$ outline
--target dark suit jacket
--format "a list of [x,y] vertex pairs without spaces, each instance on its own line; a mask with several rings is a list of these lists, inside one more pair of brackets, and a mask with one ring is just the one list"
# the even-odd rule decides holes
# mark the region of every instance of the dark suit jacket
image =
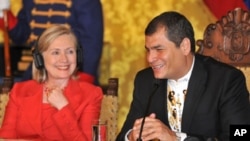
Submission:
[[[9,101],[7,105],[5,115],[2,126],[0,130],[0,137],[3,138],[18,139],[16,138],[27,139],[39,139],[48,141],[51,140],[72,141],[75,140],[91,141],[92,135],[92,119],[98,119],[100,114],[101,101],[103,96],[101,88],[90,84],[89,83],[72,80],[69,81],[67,86],[64,90],[64,93],[70,103],[64,107],[60,110],[54,110],[53,114],[46,120],[52,121],[49,123],[44,121],[43,115],[42,100],[43,84],[38,83],[33,80],[29,81],[16,83],[15,84],[11,91]],[[46,128],[43,131],[43,127]]]
[[[250,117],[249,94],[246,87],[245,77],[241,71],[225,64],[220,63],[209,57],[204,57],[196,54],[193,70],[189,81],[186,98],[184,106],[182,121],[182,131],[190,135],[205,138],[217,138],[221,140],[229,140],[229,130],[230,124],[250,124]],[[137,73],[134,84],[133,100],[125,122],[116,140],[118,141],[122,141],[127,131],[132,128],[135,120],[144,116],[145,109],[148,102],[149,95],[152,93],[154,85],[154,76],[151,68],[147,68]],[[158,89],[151,99],[151,104],[147,115],[151,113],[155,113],[157,118],[159,119],[169,127],[166,97],[166,93],[167,79],[161,81]]]

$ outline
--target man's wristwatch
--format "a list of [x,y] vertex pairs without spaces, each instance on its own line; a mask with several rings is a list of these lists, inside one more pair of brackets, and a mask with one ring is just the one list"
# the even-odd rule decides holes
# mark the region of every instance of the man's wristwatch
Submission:
[[177,137],[177,141],[184,141],[184,140],[187,136],[187,134],[185,133],[179,132],[175,132],[175,133]]

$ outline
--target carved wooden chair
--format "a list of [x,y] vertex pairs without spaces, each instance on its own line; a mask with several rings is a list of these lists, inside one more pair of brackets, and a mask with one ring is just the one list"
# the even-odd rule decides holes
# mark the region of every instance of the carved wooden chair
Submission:
[[240,8],[235,9],[228,12],[228,13],[215,23],[209,24],[206,28],[204,32],[204,36],[202,40],[197,40],[196,44],[197,44],[199,48],[197,52],[204,55],[210,56],[220,61],[234,66],[243,71],[246,77],[247,86],[249,91],[250,91],[250,11],[245,11]]
[[107,125],[108,129],[107,134],[108,138],[107,141],[115,141],[117,134],[118,126],[117,128],[118,114],[117,116],[118,112],[118,78],[109,78],[108,87],[105,93],[105,90],[104,92],[104,96],[102,101],[101,112],[100,118],[103,120],[107,121]]
[[0,95],[0,127],[1,127],[5,112],[5,108],[9,99],[9,94],[6,92],[1,92]]
[[0,84],[0,125],[1,127],[4,116],[5,112],[5,108],[9,99],[9,92],[13,85],[13,83],[14,83],[12,78],[10,77],[4,77],[3,80],[2,84]]

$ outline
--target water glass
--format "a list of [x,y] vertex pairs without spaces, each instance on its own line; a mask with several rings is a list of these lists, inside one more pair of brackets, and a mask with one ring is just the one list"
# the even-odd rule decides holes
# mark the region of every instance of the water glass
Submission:
[[107,139],[107,122],[103,120],[99,120],[101,119],[97,120],[93,120],[92,125],[92,141],[106,141]]

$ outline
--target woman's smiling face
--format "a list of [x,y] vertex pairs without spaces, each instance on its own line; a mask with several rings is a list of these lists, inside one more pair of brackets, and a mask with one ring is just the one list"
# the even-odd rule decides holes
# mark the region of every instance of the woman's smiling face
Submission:
[[77,62],[77,58],[76,47],[74,43],[73,37],[70,35],[65,34],[56,38],[49,46],[47,50],[42,53],[44,60],[45,67],[47,71],[48,78],[51,79],[69,79],[74,72],[76,68]]

